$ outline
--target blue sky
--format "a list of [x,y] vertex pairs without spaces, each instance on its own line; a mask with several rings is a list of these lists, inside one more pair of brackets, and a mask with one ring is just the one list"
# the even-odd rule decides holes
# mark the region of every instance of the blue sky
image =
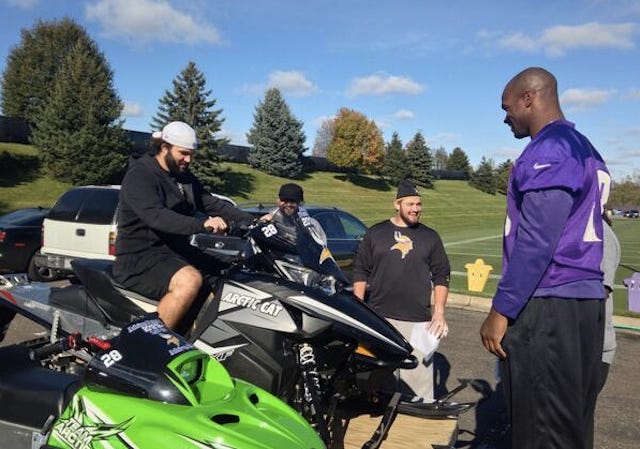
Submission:
[[640,170],[640,0],[547,0],[537,1],[461,0],[457,1],[285,0],[0,0],[2,11],[0,22],[0,63],[3,71],[9,50],[20,42],[20,30],[32,27],[38,19],[51,20],[69,16],[86,28],[107,58],[114,73],[114,86],[124,103],[125,128],[147,132],[160,98],[191,59],[204,74],[225,120],[221,134],[244,146],[255,108],[267,87],[279,87],[295,116],[304,123],[307,147],[312,148],[320,122],[336,114],[340,107],[353,108],[377,122],[387,142],[396,130],[404,144],[421,130],[430,147],[451,150],[457,146],[466,151],[475,167],[484,155],[498,163],[517,156],[529,140],[516,140],[503,122],[500,98],[505,83],[516,73],[529,66],[542,66],[557,75],[564,114],[594,143],[607,162],[615,180]]

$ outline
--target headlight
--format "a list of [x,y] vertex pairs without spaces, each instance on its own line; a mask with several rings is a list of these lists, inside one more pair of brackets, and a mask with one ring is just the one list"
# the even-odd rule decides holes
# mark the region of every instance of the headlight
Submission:
[[188,384],[189,384],[200,379],[202,368],[202,359],[197,359],[184,362],[178,369],[180,377]]
[[332,295],[336,292],[335,285],[335,280],[333,276],[323,275],[303,266],[296,265],[280,260],[275,262],[288,279],[294,282],[300,283],[306,286],[320,289],[324,293],[328,295]]

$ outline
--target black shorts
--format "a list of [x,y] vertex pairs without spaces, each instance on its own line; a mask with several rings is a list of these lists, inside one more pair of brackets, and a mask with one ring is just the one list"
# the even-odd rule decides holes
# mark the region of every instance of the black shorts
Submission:
[[184,267],[192,265],[204,274],[216,274],[226,265],[219,260],[203,253],[195,248],[186,250],[187,254],[179,254],[164,245],[146,250],[142,253],[121,255],[117,256],[113,268],[113,275],[116,281],[126,288],[154,300],[159,300],[167,293],[170,281],[174,274]]

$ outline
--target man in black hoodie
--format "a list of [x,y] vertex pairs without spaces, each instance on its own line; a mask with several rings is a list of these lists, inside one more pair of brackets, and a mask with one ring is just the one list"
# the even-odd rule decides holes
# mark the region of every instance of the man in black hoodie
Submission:
[[244,224],[252,220],[252,216],[211,195],[188,169],[197,148],[196,132],[186,123],[175,121],[166,125],[161,132],[153,132],[153,143],[155,154],[147,154],[134,161],[124,177],[120,191],[115,263],[113,269],[114,278],[125,287],[150,298],[159,300],[158,314],[169,328],[176,329],[203,286],[203,276],[201,271],[214,272],[221,267],[221,263],[190,245],[189,235],[204,231],[225,232],[231,223]]

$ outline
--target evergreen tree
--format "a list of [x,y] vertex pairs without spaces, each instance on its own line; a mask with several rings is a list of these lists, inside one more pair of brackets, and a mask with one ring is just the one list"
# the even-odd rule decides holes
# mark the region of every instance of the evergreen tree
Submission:
[[383,175],[387,177],[392,184],[397,185],[401,179],[406,179],[409,175],[409,167],[408,167],[402,142],[399,138],[398,133],[394,132],[390,141],[386,147],[386,152],[384,160]]
[[499,164],[495,171],[496,181],[496,191],[501,194],[506,195],[507,191],[509,175],[513,166],[513,162],[508,158],[506,161]]
[[303,172],[302,155],[305,150],[304,145],[306,137],[302,129],[303,123],[299,121],[292,115],[288,106],[278,89],[272,88],[266,91],[264,100],[256,106],[254,114],[254,123],[247,136],[247,140],[253,147],[248,156],[248,161],[251,166],[270,174],[282,177],[299,177]]
[[99,52],[95,43],[79,39],[62,61],[49,95],[35,112],[32,133],[32,142],[40,151],[41,162],[46,172],[59,180],[71,182],[76,185],[89,184],[115,183],[119,182],[126,166],[127,154],[131,144],[122,128],[121,114],[122,104],[113,87],[113,74],[103,55]]
[[473,173],[469,182],[471,186],[479,190],[492,195],[496,195],[496,177],[494,171],[494,165],[493,160],[482,157],[481,161],[477,169]]
[[457,171],[461,171],[465,173],[467,179],[472,171],[467,154],[460,148],[456,146],[449,156],[446,167],[447,170]]
[[40,105],[45,101],[52,89],[56,75],[67,55],[78,41],[93,42],[84,29],[69,18],[65,18],[59,21],[38,21],[32,29],[22,29],[20,43],[10,51],[2,78],[2,110],[5,115],[25,119],[29,123],[33,123],[35,114]]
[[367,173],[377,173],[382,169],[384,161],[384,141],[381,133],[374,121],[367,119],[365,115],[347,108],[341,108],[338,113],[334,123],[334,137],[327,150],[327,159],[339,167],[355,170],[361,170]]
[[422,133],[417,132],[412,140],[407,144],[406,151],[406,157],[409,173],[409,177],[417,184],[426,188],[433,188],[434,185],[432,169],[433,162],[431,152],[426,143]]
[[220,130],[224,119],[219,117],[223,109],[214,109],[217,100],[210,97],[212,91],[206,88],[206,78],[193,61],[190,61],[177,77],[173,81],[173,91],[166,90],[164,95],[159,101],[158,110],[152,119],[151,128],[155,130],[160,130],[168,123],[172,121],[182,121],[192,126],[196,132],[198,143],[198,149],[192,169],[205,186],[213,190],[221,187],[224,183],[222,178],[224,173],[219,164],[218,148],[227,143],[227,139],[215,137]]

